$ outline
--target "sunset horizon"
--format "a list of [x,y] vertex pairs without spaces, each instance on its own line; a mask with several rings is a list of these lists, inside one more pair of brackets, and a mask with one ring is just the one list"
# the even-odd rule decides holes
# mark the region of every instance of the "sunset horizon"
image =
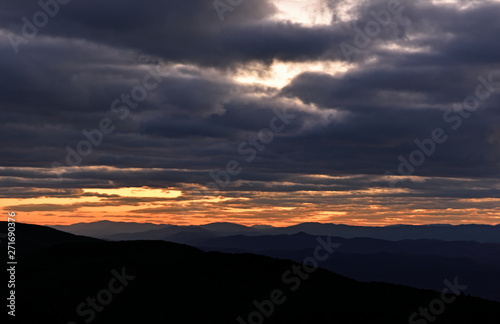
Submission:
[[[250,226],[256,225],[289,226],[310,222],[340,224],[359,226],[417,225],[444,224],[456,225],[467,224],[476,224],[495,225],[500,224],[496,215],[489,212],[478,213],[478,209],[470,208],[439,210],[406,207],[399,210],[389,208],[383,204],[377,204],[376,196],[391,190],[377,192],[357,191],[344,193],[322,191],[317,198],[310,192],[294,192],[294,198],[304,197],[320,199],[330,195],[345,202],[357,201],[355,208],[351,205],[336,205],[324,210],[307,206],[296,207],[262,206],[254,208],[244,206],[252,203],[247,201],[242,202],[222,195],[210,195],[210,191],[201,192],[196,190],[189,200],[183,191],[175,188],[166,189],[143,187],[125,187],[121,188],[87,188],[80,190],[73,190],[74,197],[44,197],[17,199],[3,199],[5,213],[15,211],[20,222],[42,225],[65,225],[94,222],[102,220],[121,222],[129,222],[180,225],[199,225],[222,222],[226,222]],[[371,199],[369,205],[359,203],[359,197],[362,193]],[[484,199],[483,201],[491,204],[500,203],[500,199]],[[478,203],[478,199],[462,200],[461,204]],[[68,196],[68,191],[54,190],[54,194],[58,191]],[[384,199],[382,194],[378,202],[383,203]],[[276,195],[276,200],[280,200],[280,195]],[[168,214],[169,210],[177,213]],[[290,197],[290,193],[282,196]]]
[[[228,6],[219,1],[179,5],[190,23],[180,23],[173,11],[170,21],[142,6],[133,25],[141,27],[149,42],[136,33],[127,34],[128,23],[109,17],[95,23],[91,15],[79,18],[79,5],[16,5],[14,10],[34,11],[35,18],[57,7],[58,14],[45,25],[25,18],[17,31],[9,17],[2,28],[3,70],[15,83],[6,80],[3,101],[0,211],[17,213],[26,222],[36,224],[67,224],[105,219],[183,225],[222,222],[289,225],[310,222],[379,226],[399,224],[500,224],[500,144],[499,118],[500,66],[485,51],[495,52],[496,47],[482,42],[475,44],[471,35],[483,29],[464,31],[439,19],[427,24],[426,12],[449,17],[460,15],[474,21],[491,20],[499,2],[494,0],[468,6],[458,1],[423,0],[416,3],[396,0],[362,4],[349,0],[332,3],[327,1],[263,0],[251,8],[246,4]],[[444,42],[432,29],[448,35]],[[96,10],[108,11],[108,6],[101,3]],[[36,68],[25,62],[40,61]],[[101,31],[90,37],[94,27]],[[162,3],[164,13],[172,11]],[[172,43],[163,46],[163,38]]]
[[7,259],[7,315],[17,324],[48,323],[85,323],[356,324],[500,323],[500,0],[0,0],[0,214],[0,243]]

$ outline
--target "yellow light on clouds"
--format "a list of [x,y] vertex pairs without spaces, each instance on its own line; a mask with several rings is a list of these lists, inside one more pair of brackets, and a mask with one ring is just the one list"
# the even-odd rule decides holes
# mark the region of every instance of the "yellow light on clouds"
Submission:
[[91,188],[89,189],[83,189],[85,193],[94,193],[108,195],[117,195],[123,197],[131,197],[154,198],[175,198],[181,196],[182,192],[178,190],[153,189],[145,187],[140,188],[136,187],[131,187],[127,188],[105,189],[98,188],[98,189]]
[[322,62],[316,61],[318,62],[275,62],[269,67],[258,67],[256,66],[250,70],[246,68],[246,69],[237,71],[234,77],[235,80],[241,83],[252,84],[260,84],[280,89],[290,83],[292,79],[302,73],[309,72],[319,72],[334,75],[344,73],[353,67],[353,64],[344,62],[332,62],[326,61]]
[[322,25],[326,25],[330,24],[332,15],[324,0],[275,0],[274,3],[278,9],[278,13],[272,19],[283,21],[281,20],[287,20],[293,23],[298,23],[307,26]]

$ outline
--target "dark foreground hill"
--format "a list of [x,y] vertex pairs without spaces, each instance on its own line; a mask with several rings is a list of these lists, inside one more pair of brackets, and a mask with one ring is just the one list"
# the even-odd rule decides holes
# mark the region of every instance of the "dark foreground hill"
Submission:
[[[426,323],[425,316],[432,319],[431,323],[500,323],[500,304],[464,295],[454,296],[448,289],[447,294],[382,283],[363,283],[320,269],[314,269],[298,263],[250,254],[226,254],[218,252],[205,252],[188,246],[160,241],[104,242],[77,236],[34,225],[16,224],[17,263],[15,274],[16,323],[68,323],[293,323]],[[426,314],[431,306],[438,315]],[[1,248],[5,249],[6,240],[2,239]],[[453,278],[448,278],[453,282],[448,285],[454,289]]]
[[[15,223],[15,244],[16,252],[20,253],[41,248],[67,243],[85,243],[100,242],[101,240],[94,238],[83,236],[75,235],[57,230],[49,227],[20,223]],[[0,221],[0,233],[6,234],[8,226],[6,221]],[[0,238],[2,248],[6,243],[8,238]],[[6,249],[1,250],[6,252]]]
[[[216,252],[205,252],[188,246],[159,241],[128,241],[66,244],[24,253],[18,260],[16,294],[17,302],[16,323],[194,323],[308,323],[344,323],[348,324],[365,323],[408,323],[410,315],[422,308],[445,306],[439,316],[430,315],[434,323],[474,323],[491,324],[500,322],[500,304],[468,296],[455,297],[449,293],[443,297],[441,293],[382,283],[363,283],[320,269],[310,273],[301,265],[290,261],[249,254],[227,254]],[[453,300],[449,305],[441,302],[442,298]],[[248,315],[253,312],[253,321],[248,321]],[[276,302],[270,306],[270,298]]]

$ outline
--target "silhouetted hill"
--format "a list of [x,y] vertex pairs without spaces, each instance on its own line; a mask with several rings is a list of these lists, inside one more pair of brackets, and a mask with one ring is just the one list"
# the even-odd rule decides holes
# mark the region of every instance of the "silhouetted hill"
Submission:
[[214,237],[218,236],[213,231],[197,226],[169,226],[163,228],[135,233],[123,233],[105,236],[106,239],[111,240],[161,240],[170,241],[178,243],[188,243],[191,239],[195,241]]
[[200,226],[178,226],[174,225],[170,226],[166,226],[161,228],[142,232],[128,233],[120,233],[101,237],[111,240],[164,240],[179,243],[187,244],[201,240],[221,236],[226,236],[238,234],[255,235],[261,233],[258,229],[230,223],[214,223]]
[[353,226],[337,224],[304,223],[288,227],[270,229],[267,234],[295,234],[301,232],[313,235],[326,235],[337,236],[345,238],[366,237],[387,240],[422,239],[435,239],[447,241],[470,241],[500,243],[500,226],[482,225],[477,225],[473,224],[467,225],[450,225],[442,224],[413,226],[415,225],[403,225],[380,227]]
[[[87,243],[100,242],[101,240],[94,238],[74,235],[48,227],[29,224],[16,223],[15,230],[15,235],[16,239],[15,242],[16,252],[23,252],[60,244],[73,243]],[[7,229],[8,227],[7,222],[2,221],[0,224],[0,233],[7,233]],[[2,239],[0,244],[3,248],[7,243],[7,239]]]
[[[331,257],[321,265],[325,268],[355,279],[365,281],[381,281],[406,285],[419,288],[434,289],[440,289],[444,277],[457,276],[469,286],[467,292],[473,295],[500,301],[500,244],[488,243],[479,243],[471,241],[458,241],[450,242],[434,240],[418,240],[388,241],[364,238],[347,239],[335,237],[333,240],[341,245]],[[298,261],[302,260],[313,253],[317,237],[303,233],[289,235],[273,235],[253,237],[242,236],[219,237],[196,242],[195,246],[207,250],[212,250],[224,252],[253,253]]]
[[[17,319],[19,323],[83,323],[94,314],[93,323],[238,323],[236,317],[241,316],[245,318],[257,309],[253,301],[259,303],[270,298],[270,293],[278,288],[283,294],[277,299],[284,303],[274,306],[273,314],[262,322],[291,324],[298,323],[353,323],[406,323],[411,313],[418,312],[419,307],[427,307],[433,300],[441,298],[441,293],[382,283],[363,283],[320,269],[308,275],[302,266],[290,261],[249,254],[225,254],[217,252],[206,252],[187,246],[158,241],[128,241],[79,244],[51,247],[25,254],[18,273],[17,302]],[[445,311],[432,323],[474,323],[491,324],[500,322],[500,304],[476,298],[462,296],[446,306]],[[302,278],[290,271],[294,266],[299,267]],[[119,277],[131,277],[124,280],[111,279]],[[282,278],[285,273],[288,281],[284,282]],[[90,311],[91,306],[100,311]]]
[[100,237],[98,238],[120,233],[128,233],[141,232],[171,226],[169,225],[160,225],[148,223],[122,222],[114,222],[105,220],[103,221],[84,223],[78,223],[70,225],[54,225],[50,227],[70,233],[78,235],[82,235],[96,237]]
[[206,229],[210,231],[219,233],[224,234],[250,233],[255,232],[253,233],[258,233],[260,232],[256,229],[251,227],[249,227],[242,225],[225,222],[221,222],[217,223],[214,223],[203,225],[198,226],[205,229]]
[[[341,244],[341,249],[342,253],[355,253],[370,254],[384,252],[405,255],[428,255],[443,256],[455,258],[470,258],[488,264],[500,265],[500,244],[490,243],[480,243],[472,241],[444,241],[427,239],[392,241],[368,238],[355,238],[347,239],[339,237],[334,237],[335,241]],[[297,234],[287,235],[276,235],[250,236],[240,235],[220,237],[216,237],[193,242],[197,247],[219,249],[232,249],[239,252],[244,252],[259,253],[271,250],[276,251],[288,251],[308,249],[315,246],[317,236],[311,235],[302,232]]]
[[[473,241],[441,241],[433,239],[427,239],[392,241],[369,238],[354,238],[348,239],[337,237],[337,241],[342,244],[340,249],[322,266],[337,273],[362,281],[381,281],[428,289],[440,289],[442,278],[456,276],[467,280],[469,287],[468,293],[481,297],[500,301],[500,275],[500,244],[488,243],[480,243]],[[215,223],[199,226],[165,226],[158,229],[141,232],[116,234],[106,237],[113,240],[161,240],[192,245],[207,250],[226,252],[248,252],[286,259],[299,261],[311,254],[316,242],[316,236],[301,232],[289,235],[279,234],[281,230],[293,233],[299,229],[319,233],[337,232],[349,236],[355,233],[388,236],[395,238],[408,228],[417,236],[431,236],[447,231],[452,234],[470,238],[477,229],[481,231],[495,231],[499,226],[478,226],[474,225],[456,226],[446,225],[414,226],[398,225],[381,228],[358,227],[330,224],[306,223],[285,228],[265,227],[247,227],[230,223]],[[257,236],[261,232],[275,234]],[[244,235],[230,235],[233,233],[244,233]]]

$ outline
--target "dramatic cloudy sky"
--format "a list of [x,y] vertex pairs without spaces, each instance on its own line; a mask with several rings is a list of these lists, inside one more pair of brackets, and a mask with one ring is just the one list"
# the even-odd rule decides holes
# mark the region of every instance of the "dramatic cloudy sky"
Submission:
[[[309,221],[372,225],[440,223],[500,223],[500,1],[417,0],[398,3],[392,0],[246,0],[224,12],[222,0],[217,13],[212,0],[66,0],[47,18],[34,0],[0,0],[0,207],[4,213],[15,211],[19,221],[43,224],[59,224],[103,220],[190,224],[226,221],[244,224],[286,225]],[[379,30],[373,13],[387,12],[378,19],[391,19]],[[81,162],[74,154],[68,158],[68,150],[81,150]],[[107,132],[101,138],[95,130],[101,124]],[[92,132],[95,145],[87,141],[84,132]],[[428,145],[419,151],[416,140]],[[434,136],[439,143],[424,140]]]

